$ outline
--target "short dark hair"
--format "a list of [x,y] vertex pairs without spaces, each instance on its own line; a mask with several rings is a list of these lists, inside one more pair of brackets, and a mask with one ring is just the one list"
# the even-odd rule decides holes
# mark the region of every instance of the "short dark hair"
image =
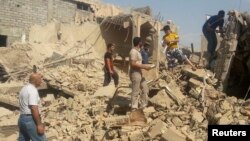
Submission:
[[110,43],[108,43],[107,47],[108,49],[115,45],[116,44]]
[[220,10],[218,13],[218,15],[225,16],[225,11],[224,10]]
[[170,26],[168,25],[166,25],[160,30],[165,31],[170,30]]
[[133,45],[136,46],[138,46],[141,41],[142,41],[140,37],[134,37],[133,41]]

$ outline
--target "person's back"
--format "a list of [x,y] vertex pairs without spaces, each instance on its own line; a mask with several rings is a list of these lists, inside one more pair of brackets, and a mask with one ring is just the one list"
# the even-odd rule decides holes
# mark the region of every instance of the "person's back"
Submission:
[[203,28],[203,32],[215,32],[215,31],[217,27],[222,28],[224,23],[224,18],[223,20],[220,16],[216,15],[213,15],[215,16],[211,16],[204,24],[202,30]]

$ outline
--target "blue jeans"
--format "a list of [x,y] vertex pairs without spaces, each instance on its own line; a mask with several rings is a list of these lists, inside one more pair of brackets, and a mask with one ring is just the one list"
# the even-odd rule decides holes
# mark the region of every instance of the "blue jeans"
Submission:
[[212,61],[215,54],[214,54],[216,49],[217,43],[217,38],[215,32],[209,32],[203,29],[203,33],[205,37],[207,40],[207,50],[209,54],[209,58],[207,59],[209,59],[209,63],[211,63],[211,61]]
[[18,122],[19,130],[19,136],[18,141],[31,141],[29,140],[36,141],[44,141],[46,140],[44,135],[38,135],[37,130],[37,128],[32,116],[30,115],[26,116],[28,115],[20,115]]

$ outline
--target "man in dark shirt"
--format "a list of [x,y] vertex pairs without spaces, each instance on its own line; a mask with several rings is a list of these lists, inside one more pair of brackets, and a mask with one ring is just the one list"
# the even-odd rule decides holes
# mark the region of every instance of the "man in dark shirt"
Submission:
[[[204,24],[202,30],[205,37],[206,38],[208,43],[207,48],[208,53],[209,57],[208,56],[209,62],[210,64],[211,62],[213,57],[214,57],[217,44],[217,40],[216,33],[222,32],[222,28],[223,28],[225,12],[222,10],[221,9],[218,13],[218,15],[211,16]],[[219,27],[219,31],[215,29],[218,27]]]
[[104,60],[105,64],[104,71],[105,75],[104,73],[104,81],[103,86],[108,86],[111,81],[111,76],[114,80],[115,87],[119,86],[118,85],[119,79],[119,77],[117,73],[114,69],[113,64],[113,59],[112,54],[115,48],[115,45],[111,43],[110,42],[107,46],[107,51],[104,56]]

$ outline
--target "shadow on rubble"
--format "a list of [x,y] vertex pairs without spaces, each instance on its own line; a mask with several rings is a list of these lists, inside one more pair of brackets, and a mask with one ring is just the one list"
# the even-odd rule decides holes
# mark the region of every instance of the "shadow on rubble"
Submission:
[[[250,77],[249,75],[245,77],[239,77],[230,75],[232,76],[229,79],[228,83],[228,87],[226,91],[224,92],[229,96],[234,96],[238,98],[245,98],[246,94],[247,95],[248,92],[249,94],[248,90],[250,86]],[[248,96],[246,98],[247,99],[250,97],[248,93]]]

